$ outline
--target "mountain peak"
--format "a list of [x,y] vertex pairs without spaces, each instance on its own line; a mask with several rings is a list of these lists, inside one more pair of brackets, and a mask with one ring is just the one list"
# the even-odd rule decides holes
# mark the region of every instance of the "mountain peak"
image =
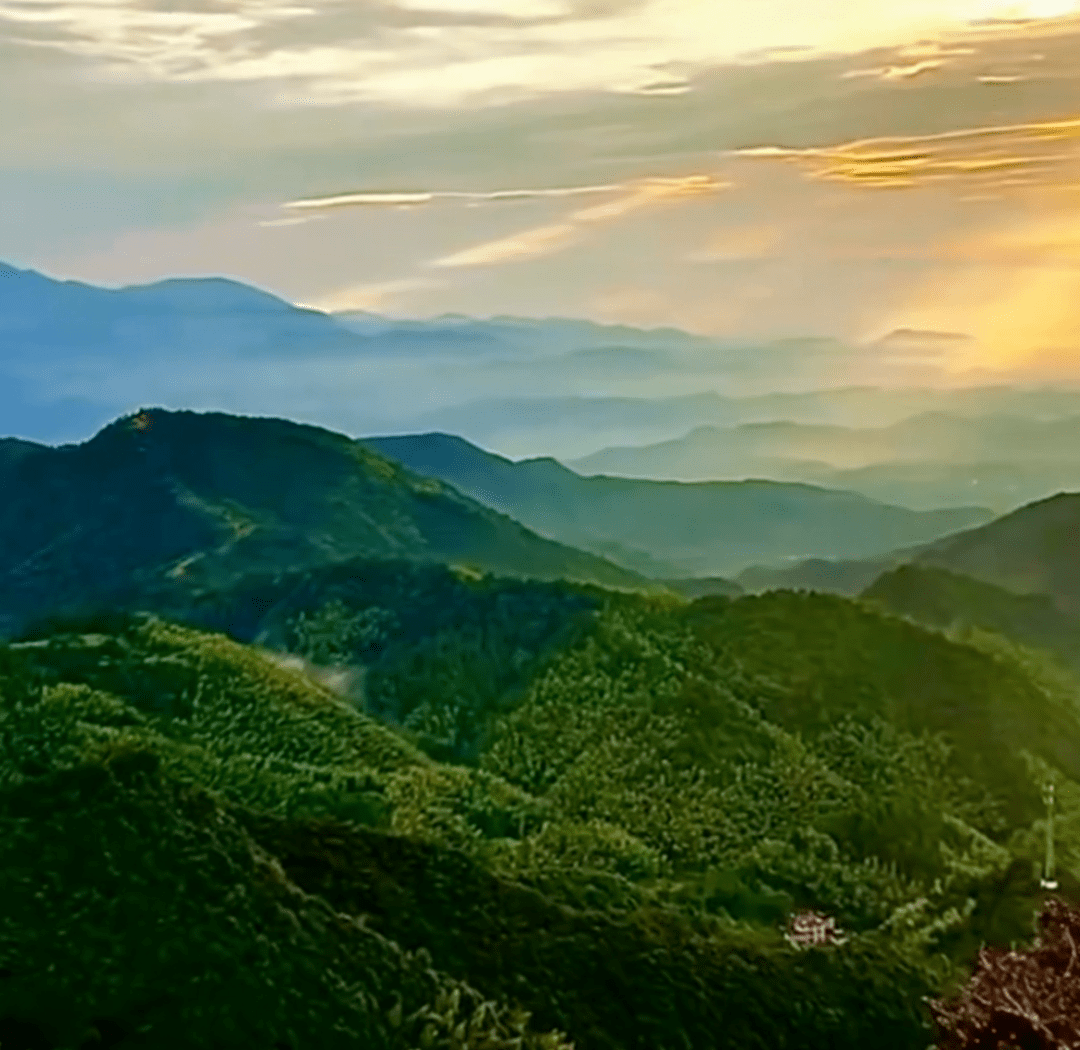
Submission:
[[183,306],[185,310],[226,311],[239,310],[265,312],[285,312],[297,309],[291,303],[272,293],[224,276],[204,277],[177,277],[139,285],[130,285],[118,289],[118,293],[145,303],[150,302],[160,306]]
[[18,616],[137,588],[214,585],[248,573],[307,568],[358,558],[471,564],[500,575],[571,580],[628,589],[649,589],[646,580],[597,556],[547,540],[432,478],[422,477],[343,434],[284,419],[146,408],[111,422],[85,443],[33,452],[33,463],[15,461],[4,473],[4,501],[0,508],[0,616]]

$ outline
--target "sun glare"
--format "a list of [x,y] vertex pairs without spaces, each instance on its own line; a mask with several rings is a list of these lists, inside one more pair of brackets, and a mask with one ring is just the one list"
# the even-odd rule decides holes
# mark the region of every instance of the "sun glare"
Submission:
[[1077,0],[981,0],[976,6],[975,19],[1052,19],[1075,13],[1080,5]]

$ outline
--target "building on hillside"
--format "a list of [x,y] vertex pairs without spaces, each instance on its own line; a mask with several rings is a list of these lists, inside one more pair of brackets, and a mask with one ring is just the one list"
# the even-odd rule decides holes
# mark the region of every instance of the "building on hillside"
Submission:
[[836,924],[834,918],[810,911],[797,914],[790,919],[785,937],[792,944],[798,946],[815,946],[844,943],[846,938]]

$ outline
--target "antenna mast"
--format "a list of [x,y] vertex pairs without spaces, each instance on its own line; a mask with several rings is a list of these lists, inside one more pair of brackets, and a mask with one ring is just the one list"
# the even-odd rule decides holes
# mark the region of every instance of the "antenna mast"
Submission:
[[1042,889],[1054,890],[1058,888],[1058,884],[1054,876],[1055,865],[1053,836],[1054,804],[1054,783],[1049,783],[1044,786],[1043,797],[1047,809],[1046,851],[1043,878],[1039,881]]

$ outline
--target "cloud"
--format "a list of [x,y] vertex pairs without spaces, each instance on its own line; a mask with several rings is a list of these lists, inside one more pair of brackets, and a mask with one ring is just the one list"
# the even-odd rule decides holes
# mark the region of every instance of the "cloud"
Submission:
[[[53,48],[91,59],[105,75],[139,81],[202,82],[253,82],[267,85],[278,103],[309,106],[363,101],[426,108],[471,104],[500,104],[520,98],[580,91],[600,91],[662,96],[686,93],[698,74],[730,62],[770,62],[898,44],[964,24],[970,0],[905,0],[904,5],[885,5],[876,0],[760,0],[754,5],[709,4],[696,0],[374,0],[358,5],[279,0],[184,0],[169,11],[138,0],[0,0],[0,38]],[[658,78],[657,69],[675,63],[683,70],[678,77]]]
[[352,311],[387,312],[392,310],[404,295],[414,291],[438,286],[438,282],[415,278],[352,285],[337,289],[310,302],[296,304],[302,307],[328,312]]
[[1019,176],[1024,184],[1071,185],[1080,156],[1080,118],[1069,119],[963,129],[931,135],[866,139],[827,147],[793,148],[766,146],[732,151],[732,156],[779,160],[799,164],[814,178],[872,187],[908,187],[946,181],[1001,186],[1015,185]]
[[468,202],[491,202],[521,200],[533,198],[557,198],[611,192],[626,188],[619,184],[556,188],[516,189],[481,192],[459,191],[427,191],[411,192],[359,191],[299,199],[286,203],[283,207],[294,209],[326,209],[355,206],[417,206],[431,203],[437,200],[460,200]]
[[20,27],[18,42],[53,48],[98,60],[105,72],[122,74],[141,73],[153,79],[169,79],[182,76],[186,70],[203,68],[218,61],[223,49],[238,48],[237,40],[267,24],[315,15],[315,8],[267,0],[232,0],[222,9],[161,10],[124,0],[0,0],[0,38],[13,36],[3,26]]
[[492,265],[521,259],[537,257],[554,253],[574,243],[580,229],[575,223],[562,223],[532,228],[513,235],[480,244],[432,261],[429,265],[440,268],[450,268]]
[[448,13],[478,16],[495,16],[503,18],[527,20],[538,19],[565,18],[573,13],[570,6],[557,0],[397,0],[397,6],[406,10],[434,13]]
[[946,62],[941,59],[926,59],[908,65],[879,67],[873,68],[852,70],[842,74],[842,79],[848,79],[860,77],[872,77],[887,81],[911,79],[923,73],[941,68]]
[[262,221],[258,222],[257,226],[271,228],[298,225],[312,221],[313,216],[295,216]]
[[623,194],[608,202],[577,210],[560,222],[530,228],[509,236],[492,240],[432,261],[429,265],[438,268],[485,266],[555,253],[580,240],[591,228],[612,222],[632,213],[661,203],[694,198],[727,189],[730,185],[705,174],[679,177],[658,177],[645,179],[624,188]]

